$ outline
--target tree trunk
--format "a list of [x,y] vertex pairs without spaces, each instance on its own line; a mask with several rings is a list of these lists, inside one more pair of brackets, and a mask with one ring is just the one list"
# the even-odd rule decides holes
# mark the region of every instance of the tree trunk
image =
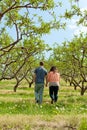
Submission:
[[32,80],[29,84],[29,88],[31,88],[31,86],[33,83],[33,82]]
[[84,87],[82,87],[81,90],[81,96],[83,96],[85,91]]
[[76,90],[77,86],[74,86],[74,90]]
[[15,93],[18,86],[19,82],[18,81],[14,87],[14,91]]

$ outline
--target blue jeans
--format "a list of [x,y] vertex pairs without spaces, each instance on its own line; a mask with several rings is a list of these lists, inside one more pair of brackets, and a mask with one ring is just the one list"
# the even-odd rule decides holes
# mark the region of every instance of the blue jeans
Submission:
[[43,95],[44,85],[43,83],[36,83],[35,86],[35,99],[38,104],[41,104],[43,99]]

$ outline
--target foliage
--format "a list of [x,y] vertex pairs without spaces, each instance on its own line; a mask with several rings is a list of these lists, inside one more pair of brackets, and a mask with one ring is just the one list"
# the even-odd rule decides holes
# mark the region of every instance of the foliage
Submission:
[[[29,71],[33,69],[34,69],[35,62],[37,65],[37,60],[39,56],[40,58],[39,60],[43,58],[44,52],[44,50],[48,50],[49,48],[50,47],[43,42],[42,37],[45,34],[49,34],[52,28],[53,29],[59,29],[62,27],[66,26],[62,23],[60,23],[60,18],[57,19],[54,10],[54,8],[59,6],[60,8],[60,3],[58,3],[58,5],[53,1],[55,0],[37,0],[12,0],[10,1],[6,0],[2,0],[4,1],[0,1],[0,35],[0,60],[1,58],[0,65],[0,80],[7,79],[9,80],[14,78],[16,79],[16,83],[14,87],[14,91],[16,91],[16,89],[21,81],[25,78],[30,77],[31,79],[31,73],[29,77]],[[47,21],[44,17],[44,15],[47,15],[48,16]],[[26,80],[29,81],[29,80],[30,79]]]
[[66,80],[64,81],[69,81],[71,86],[72,84],[75,88],[75,90],[77,86],[78,87],[81,89],[81,94],[82,96],[87,89],[87,66],[86,68],[87,64],[87,49],[86,44],[87,42],[86,35],[81,34],[80,37],[77,37],[77,36],[70,41],[69,42],[67,41],[62,44],[62,46],[56,45],[58,46],[54,47],[54,51],[53,56],[51,60],[52,62],[53,58],[56,62],[55,63],[57,66],[61,74],[61,76]]

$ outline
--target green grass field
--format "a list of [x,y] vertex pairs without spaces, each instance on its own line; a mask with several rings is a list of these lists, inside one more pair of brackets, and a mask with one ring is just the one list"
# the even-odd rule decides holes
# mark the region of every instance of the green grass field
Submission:
[[22,82],[19,87],[18,86],[17,92],[13,92],[13,87],[15,83],[15,81],[1,81],[0,84],[0,130],[87,130],[87,91],[84,96],[82,96],[80,95],[80,91],[79,89],[75,91],[72,87],[67,86],[63,81],[61,84],[61,85],[59,93],[59,98],[57,103],[55,104],[51,104],[48,90],[48,86],[44,88],[43,102],[42,107],[38,106],[35,104],[34,95],[34,87],[28,88],[28,84],[26,82]]

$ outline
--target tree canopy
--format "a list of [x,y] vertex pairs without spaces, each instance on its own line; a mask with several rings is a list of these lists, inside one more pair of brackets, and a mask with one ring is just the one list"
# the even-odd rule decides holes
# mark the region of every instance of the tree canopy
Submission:
[[[42,35],[49,34],[52,29],[65,29],[65,27],[68,21],[74,17],[78,19],[77,23],[78,27],[80,25],[87,26],[87,10],[82,11],[79,6],[78,1],[74,0],[69,0],[70,6],[70,8],[65,10],[65,12],[61,12],[55,13],[55,8],[63,8],[64,6],[61,1],[49,0],[10,0],[12,1],[6,0],[1,0],[0,3],[0,57],[0,80],[7,79],[7,80],[15,78],[17,82],[14,87],[14,91],[16,91],[16,89],[19,83],[25,78],[28,82],[28,83],[32,82],[32,72],[31,72],[37,64],[37,59],[43,59],[48,64],[47,67],[48,69],[53,63],[57,65],[59,70],[60,70],[62,77],[66,80],[67,80],[75,86],[75,89],[78,85],[81,89],[81,94],[83,95],[87,88],[87,83],[86,85],[87,79],[87,59],[87,49],[86,45],[87,43],[86,36],[83,32],[79,37],[75,36],[71,41],[65,41],[59,45],[54,46],[54,48],[45,43],[46,42],[42,39]],[[50,51],[48,50],[53,50],[53,54],[49,59],[45,59],[43,53],[44,55],[44,51]],[[31,81],[27,78],[28,76],[31,80]]]
[[[57,19],[56,20],[55,14],[53,10],[55,7],[60,6],[60,3],[55,4],[54,0],[28,0],[10,0],[12,1],[6,0],[1,0],[0,3],[0,35],[1,33],[0,38],[0,80],[7,79],[11,79],[15,78],[17,81],[17,83],[23,79],[28,73],[32,67],[33,62],[35,62],[38,57],[38,55],[42,55],[44,50],[49,49],[49,46],[45,44],[45,43],[42,39],[42,35],[45,34],[49,33],[51,29],[59,29],[64,24],[59,22],[61,20]],[[46,21],[43,17],[44,15],[48,15],[47,19]]]

